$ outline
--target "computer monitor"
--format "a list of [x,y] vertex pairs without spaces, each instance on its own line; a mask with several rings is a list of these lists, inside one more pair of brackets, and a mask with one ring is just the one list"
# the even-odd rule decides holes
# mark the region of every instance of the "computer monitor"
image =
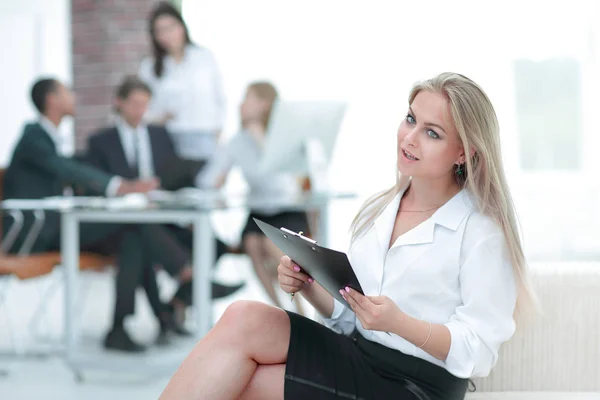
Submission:
[[346,103],[342,102],[307,101],[280,101],[274,104],[266,136],[263,157],[260,167],[262,171],[277,172],[289,172],[309,175],[314,191],[326,191],[328,187],[328,168],[333,152],[336,140],[346,109]]

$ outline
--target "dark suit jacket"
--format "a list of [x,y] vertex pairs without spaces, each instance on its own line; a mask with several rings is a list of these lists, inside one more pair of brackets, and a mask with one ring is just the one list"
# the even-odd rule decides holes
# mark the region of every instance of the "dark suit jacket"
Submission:
[[[188,186],[193,186],[195,177],[203,163],[180,159],[177,156],[170,136],[164,127],[149,125],[148,130],[149,138],[155,175],[161,180],[161,186],[167,190],[176,190]],[[128,162],[116,127],[110,127],[99,131],[91,135],[88,144],[87,160],[94,166],[108,173],[122,176],[131,179],[136,179],[139,174],[137,167],[131,168]]]
[[[57,152],[54,141],[39,123],[26,124],[23,133],[15,148],[9,165],[5,173],[3,184],[3,195],[5,199],[39,199],[51,196],[60,196],[66,186],[77,185],[85,188],[87,192],[97,195],[103,195],[112,176],[97,169],[72,159],[60,156]],[[60,220],[57,213],[47,213],[44,227],[33,249],[34,252],[47,250],[52,243],[56,242],[60,229]],[[24,226],[12,250],[16,250],[21,244],[32,223],[31,218],[26,218]],[[3,228],[5,234],[11,221],[5,221]]]

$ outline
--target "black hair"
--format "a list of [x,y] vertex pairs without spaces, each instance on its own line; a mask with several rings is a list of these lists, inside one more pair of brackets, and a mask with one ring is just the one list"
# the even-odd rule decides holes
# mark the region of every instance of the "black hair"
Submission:
[[154,27],[156,21],[159,17],[167,15],[176,19],[181,24],[184,29],[185,35],[185,43],[190,44],[192,43],[190,38],[188,29],[179,11],[171,4],[165,1],[160,1],[152,11],[149,18],[149,31],[151,39],[154,59],[154,75],[159,78],[163,75],[164,69],[164,58],[167,54],[167,51],[159,43],[156,38]]
[[53,93],[57,90],[59,86],[59,82],[54,78],[42,78],[37,80],[34,84],[31,89],[31,99],[33,103],[36,108],[41,114],[45,113],[47,105],[46,103],[48,94]]
[[128,98],[131,93],[137,90],[143,91],[147,93],[148,95],[152,95],[152,92],[149,86],[142,80],[136,76],[130,75],[131,76],[126,76],[117,88],[116,93],[116,97],[123,100]]

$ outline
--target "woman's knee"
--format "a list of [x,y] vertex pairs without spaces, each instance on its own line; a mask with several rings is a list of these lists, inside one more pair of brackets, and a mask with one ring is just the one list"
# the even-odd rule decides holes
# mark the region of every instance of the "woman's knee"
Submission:
[[252,333],[249,330],[248,321],[254,318],[260,318],[260,309],[261,303],[244,300],[240,300],[229,305],[216,324],[204,338],[197,343],[194,352],[202,351],[208,341],[211,343],[210,347],[217,347],[224,346],[231,348],[232,344],[240,343]]
[[229,305],[226,309],[219,321],[220,324],[236,327],[240,326],[242,327],[246,325],[247,320],[252,320],[264,313],[269,306],[261,302],[248,300],[238,300]]
[[240,352],[253,359],[260,364],[271,364],[284,363],[289,344],[290,330],[290,321],[285,311],[259,302],[251,301],[236,301],[228,307],[216,325],[205,338],[198,343],[193,353],[199,355],[204,354],[207,348],[219,349],[218,351],[227,351]]
[[245,300],[241,300],[235,302],[228,306],[218,323],[219,328],[237,336],[247,339],[254,333],[259,333],[271,324],[276,324],[282,318],[287,318],[284,311],[261,302]]

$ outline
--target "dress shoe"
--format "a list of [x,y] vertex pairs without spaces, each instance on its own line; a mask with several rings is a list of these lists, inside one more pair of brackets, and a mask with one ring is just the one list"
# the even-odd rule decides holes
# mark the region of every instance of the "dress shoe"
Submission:
[[104,341],[104,346],[106,349],[115,350],[132,353],[140,353],[145,351],[145,347],[134,342],[129,336],[123,327],[114,327],[107,335]]
[[230,286],[215,282],[212,282],[212,298],[217,299],[229,296],[231,295],[243,287],[246,283],[242,283]]
[[167,305],[169,311],[167,312],[169,313],[163,326],[166,330],[174,333],[179,336],[186,337],[190,337],[194,334],[188,330],[184,327],[185,317],[185,307],[179,307],[175,308],[172,304]]
[[188,330],[181,324],[174,323],[171,327],[172,332],[173,332],[179,336],[184,337],[190,337],[194,336],[192,332]]

